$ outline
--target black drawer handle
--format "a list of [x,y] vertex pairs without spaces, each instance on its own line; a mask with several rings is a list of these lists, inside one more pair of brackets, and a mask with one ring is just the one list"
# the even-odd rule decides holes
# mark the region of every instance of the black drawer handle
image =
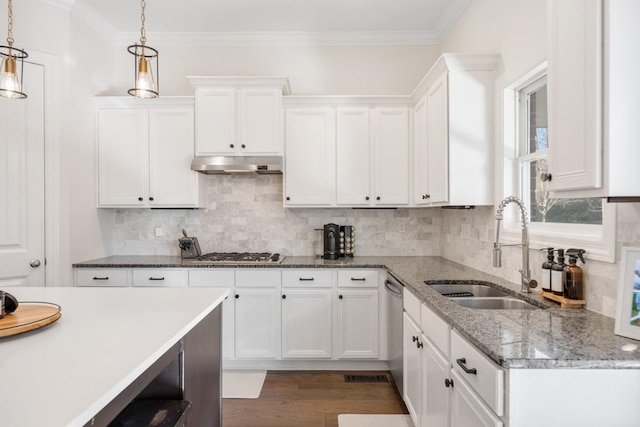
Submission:
[[154,277],[149,277],[149,280],[152,281],[162,281],[166,279],[163,277],[158,278]]
[[477,370],[474,368],[467,368],[466,363],[466,358],[459,358],[461,359],[456,359],[457,364],[463,369],[465,373],[475,375],[477,374]]
[[416,336],[412,336],[412,342],[416,342],[418,339],[418,337]]
[[355,278],[353,277],[352,276],[351,281],[366,281],[366,278]]
[[109,277],[107,276],[105,277],[93,277],[93,280],[109,280]]
[[416,345],[418,349],[423,348],[423,343],[419,341],[416,344]]
[[451,379],[445,379],[444,384],[445,382],[445,387],[449,388],[449,387],[453,388],[454,384],[453,380]]
[[299,281],[314,281],[314,278],[303,278],[301,277],[300,276]]

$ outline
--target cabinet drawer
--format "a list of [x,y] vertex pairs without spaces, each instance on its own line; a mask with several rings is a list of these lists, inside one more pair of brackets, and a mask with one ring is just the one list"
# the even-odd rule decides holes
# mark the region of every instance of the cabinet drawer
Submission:
[[145,286],[156,287],[180,287],[187,286],[188,282],[188,274],[187,270],[181,269],[148,269],[134,269],[132,276],[132,285],[141,287]]
[[107,269],[101,268],[99,269],[76,269],[76,286],[94,286],[117,287],[125,287],[129,285],[128,276],[129,269]]
[[188,275],[189,280],[188,282],[190,287],[234,287],[235,277],[234,270],[202,269],[198,269],[196,270],[189,270]]
[[338,271],[338,287],[357,287],[378,288],[378,271],[366,270],[346,270],[342,271]]
[[403,307],[405,312],[419,325],[421,324],[420,316],[421,306],[420,300],[410,291],[405,287],[403,289]]
[[237,287],[276,287],[280,285],[281,281],[281,272],[279,269],[275,269],[253,268],[255,269],[237,270],[235,282]]
[[421,304],[421,323],[420,323],[422,330],[426,336],[430,338],[432,342],[436,345],[439,351],[448,358],[450,354],[450,342],[451,330],[450,325],[437,315],[428,307],[424,304]]
[[333,272],[331,270],[309,269],[297,269],[293,270],[283,270],[282,275],[282,287],[332,287],[332,276]]
[[[504,373],[501,368],[485,356],[471,344],[469,343],[456,332],[452,330],[451,337],[451,360],[453,368],[490,407],[498,416],[504,415]],[[465,372],[464,366],[469,370],[475,370],[475,372]]]

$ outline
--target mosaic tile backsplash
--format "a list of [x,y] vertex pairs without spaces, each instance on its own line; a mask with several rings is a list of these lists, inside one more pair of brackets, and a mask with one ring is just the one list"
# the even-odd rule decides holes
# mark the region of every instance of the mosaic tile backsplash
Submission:
[[[335,223],[341,225],[352,225],[356,227],[356,255],[381,256],[388,255],[401,256],[440,255],[441,209],[359,209],[337,208],[330,209],[302,208],[283,208],[282,175],[208,175],[205,179],[209,209],[180,210],[120,209],[115,215],[114,255],[180,255],[177,241],[183,228],[191,235],[197,236],[203,252],[224,251],[263,251],[278,252],[284,255],[309,256],[322,252],[321,229],[325,223]],[[162,227],[163,236],[155,237],[155,227]]]

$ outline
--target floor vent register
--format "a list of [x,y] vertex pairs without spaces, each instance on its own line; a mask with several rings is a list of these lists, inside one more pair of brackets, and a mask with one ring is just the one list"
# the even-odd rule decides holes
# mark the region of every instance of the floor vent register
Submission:
[[345,382],[389,382],[389,381],[386,375],[344,375]]

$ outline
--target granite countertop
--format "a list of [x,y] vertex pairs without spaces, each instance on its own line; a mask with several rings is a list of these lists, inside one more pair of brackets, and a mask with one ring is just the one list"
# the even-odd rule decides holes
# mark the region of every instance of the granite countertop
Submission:
[[[562,309],[555,303],[546,301],[536,293],[521,294],[519,285],[497,277],[440,257],[359,257],[334,260],[325,260],[312,257],[286,257],[281,264],[257,265],[224,264],[212,266],[208,265],[194,265],[172,256],[114,256],[101,259],[74,264],[78,268],[142,268],[146,267],[203,268],[232,268],[237,267],[274,268],[385,268],[420,299],[451,324],[453,328],[475,345],[490,358],[505,368],[529,368],[540,369],[555,368],[640,369],[640,350],[622,351],[621,346],[631,343],[640,346],[640,342],[614,335],[614,319],[583,309]],[[479,310],[459,306],[426,285],[424,281],[444,281],[449,280],[484,281],[495,283],[499,288],[544,308],[540,310]]]

